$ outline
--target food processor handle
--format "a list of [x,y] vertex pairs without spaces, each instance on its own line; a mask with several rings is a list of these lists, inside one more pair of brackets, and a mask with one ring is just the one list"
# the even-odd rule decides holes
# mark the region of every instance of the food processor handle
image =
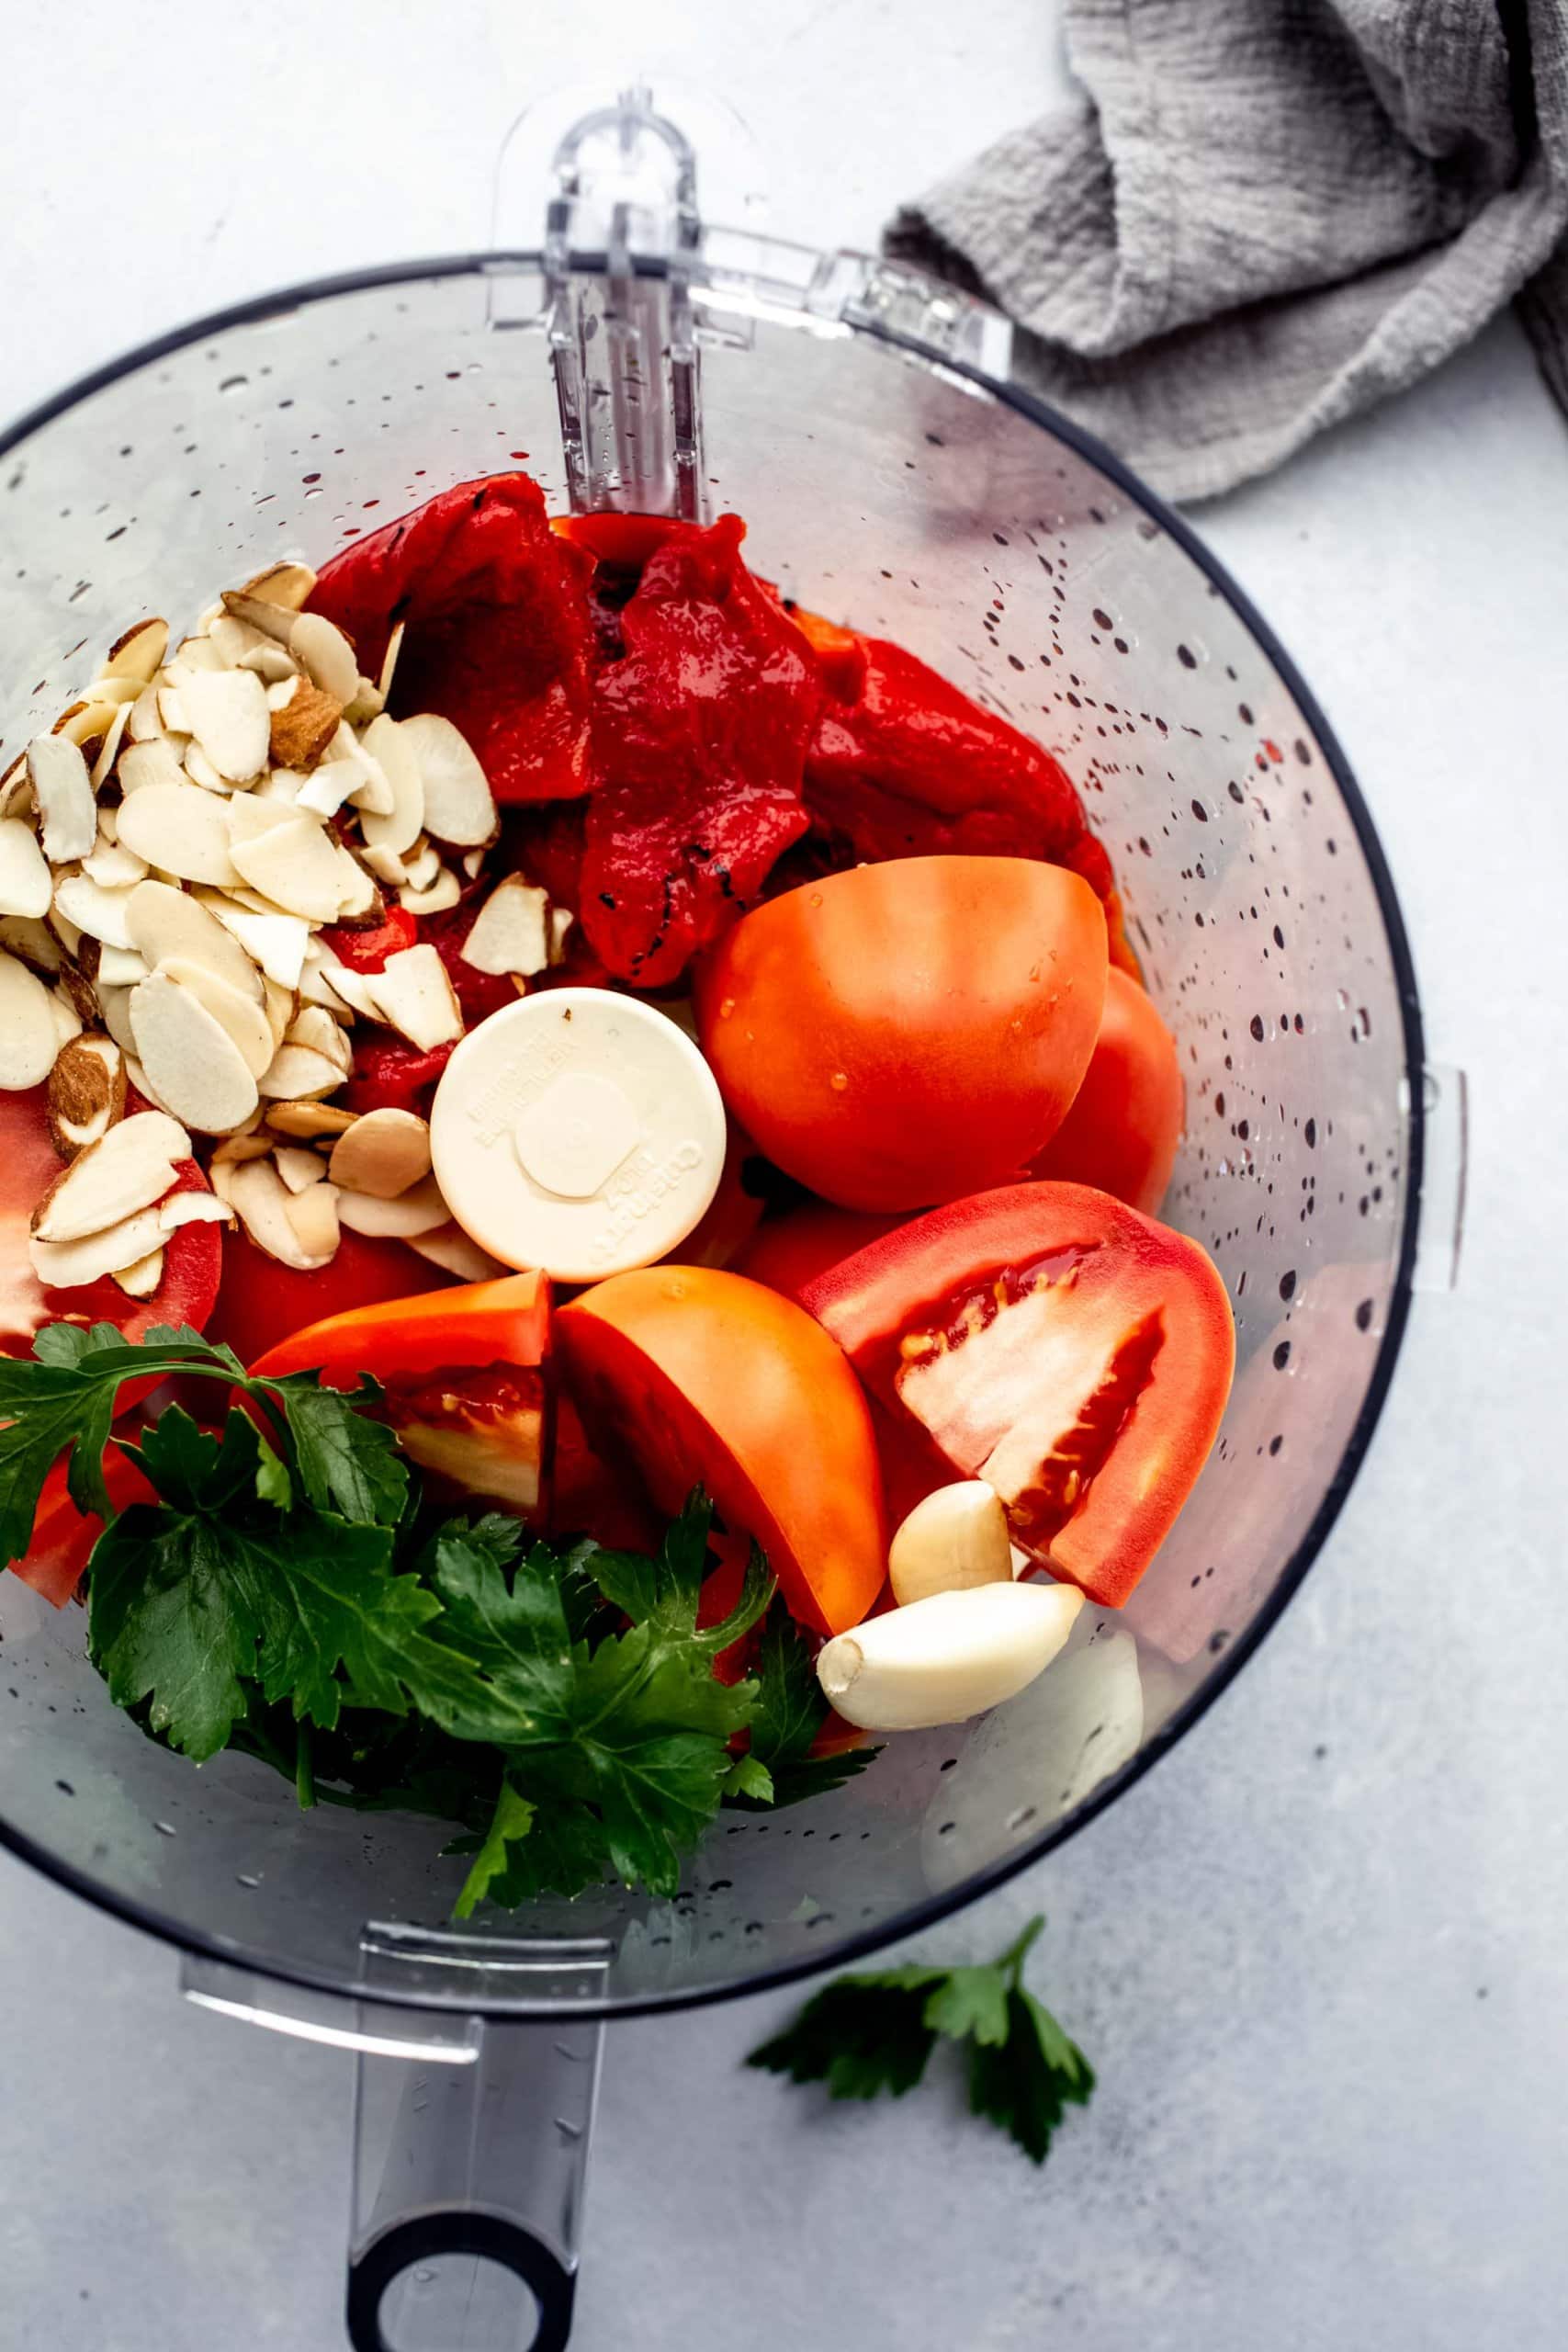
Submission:
[[361,2049],[356,2064],[354,2227],[349,2258],[345,2324],[354,2352],[557,2352],[570,2340],[583,2188],[603,2031],[597,2021],[479,2025],[473,2064],[427,2066]]

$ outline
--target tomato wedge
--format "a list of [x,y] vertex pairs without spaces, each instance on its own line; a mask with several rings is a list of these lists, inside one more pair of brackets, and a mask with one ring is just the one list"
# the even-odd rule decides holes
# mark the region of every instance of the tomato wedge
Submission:
[[1234,1329],[1224,1286],[1198,1244],[1086,1186],[1043,1182],[1015,1185],[948,1205],[875,1242],[807,1287],[804,1302],[840,1343],[876,1396],[922,1425],[960,1476],[986,1477],[1003,1498],[1014,1542],[1103,1605],[1122,1606],[1149,1565],[1200,1473],[1219,1428],[1234,1372]]
[[560,1310],[555,1327],[564,1375],[594,1444],[608,1460],[629,1454],[660,1511],[673,1516],[698,1480],[707,1488],[728,1530],[756,1538],[796,1619],[829,1634],[863,1621],[886,1577],[886,1535],[881,1479],[865,1401],[845,1359],[818,1324],[792,1302],[726,1271],[681,1266],[645,1269],[611,1277]]
[[[46,1087],[0,1094],[0,1353],[27,1353],[38,1330],[51,1321],[67,1318],[85,1324],[113,1322],[132,1343],[158,1326],[205,1328],[218,1295],[224,1250],[220,1226],[196,1222],[178,1227],[167,1238],[159,1288],[148,1299],[133,1300],[110,1278],[71,1289],[45,1288],[33,1272],[28,1246],[32,1211],[62,1169],[49,1135]],[[177,1163],[174,1191],[209,1189],[194,1159]],[[129,1107],[148,1107],[136,1097]]]
[[1111,1193],[1145,1214],[1156,1212],[1168,1183],[1184,1117],[1184,1086],[1175,1042],[1144,989],[1114,967],[1110,971],[1100,1028],[1088,1071],[1060,1128],[1026,1172],[1038,1178],[1083,1183]]
[[550,1291],[547,1277],[529,1272],[354,1308],[303,1329],[273,1348],[252,1367],[263,1374],[317,1369],[327,1385],[350,1388],[367,1372],[387,1390],[382,1410],[408,1455],[423,1468],[467,1492],[492,1498],[525,1514],[537,1510],[543,1493],[547,1440],[547,1398],[542,1369],[549,1340]]
[[328,1264],[310,1272],[287,1268],[263,1251],[241,1231],[230,1236],[212,1325],[213,1337],[227,1343],[243,1363],[250,1364],[301,1330],[359,1307],[452,1287],[452,1278],[400,1240],[360,1236],[344,1227],[336,1253]]
[[869,1215],[839,1208],[828,1203],[810,1203],[761,1224],[753,1238],[733,1262],[734,1271],[798,1302],[806,1286],[838,1263],[907,1220],[897,1215]]
[[[12,1571],[58,1610],[64,1607],[73,1596],[93,1546],[105,1523],[96,1515],[80,1513],[67,1492],[65,1465],[58,1461],[48,1474],[41,1491],[26,1558],[11,1563]],[[154,1499],[153,1489],[131,1458],[111,1446],[103,1456],[105,1484],[116,1512],[136,1502]]]

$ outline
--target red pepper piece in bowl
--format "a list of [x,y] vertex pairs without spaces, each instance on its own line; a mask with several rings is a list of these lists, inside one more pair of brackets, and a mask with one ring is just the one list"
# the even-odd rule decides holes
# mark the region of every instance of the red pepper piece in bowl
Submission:
[[464,483],[432,499],[412,514],[342,550],[324,566],[309,602],[353,638],[362,670],[375,677],[396,623],[407,625],[390,695],[393,714],[434,711],[448,718],[468,740],[500,802],[570,797],[587,788],[593,628],[587,594],[592,561],[550,528],[539,486],[517,472]]
[[354,1069],[344,1090],[343,1107],[357,1115],[383,1108],[397,1108],[426,1116],[435,1087],[455,1047],[448,1042],[425,1051],[388,1031],[374,1035],[367,1033],[355,1041]]
[[705,530],[684,525],[671,531],[649,557],[619,621],[625,656],[602,667],[596,684],[593,736],[594,788],[586,811],[580,914],[590,944],[611,973],[648,988],[669,983],[755,899],[776,858],[807,830],[801,793],[804,755],[820,697],[815,658],[802,634],[739,559],[744,525],[731,514]]

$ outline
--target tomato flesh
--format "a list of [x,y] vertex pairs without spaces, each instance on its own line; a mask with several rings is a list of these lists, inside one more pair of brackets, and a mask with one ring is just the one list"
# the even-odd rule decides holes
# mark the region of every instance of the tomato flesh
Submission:
[[987,1478],[1002,1498],[1014,1543],[1105,1605],[1121,1606],[1136,1585],[1180,1510],[1212,1447],[1229,1391],[1235,1346],[1228,1303],[1219,1275],[1198,1245],[1086,1186],[1037,1182],[980,1195],[909,1224],[826,1273],[804,1295],[889,1410],[916,1421],[959,1476]]
[[698,1481],[708,1490],[726,1527],[761,1544],[793,1615],[823,1634],[840,1632],[865,1618],[886,1577],[886,1532],[880,1473],[864,1399],[847,1363],[822,1329],[794,1303],[726,1271],[683,1266],[652,1268],[611,1277],[560,1310],[555,1329],[564,1375],[595,1448],[609,1461],[628,1454],[659,1510],[672,1517]]
[[455,1367],[448,1377],[416,1387],[389,1381],[382,1413],[406,1453],[424,1470],[467,1493],[490,1498],[526,1518],[536,1513],[542,1496],[546,1446],[546,1394],[539,1373]]

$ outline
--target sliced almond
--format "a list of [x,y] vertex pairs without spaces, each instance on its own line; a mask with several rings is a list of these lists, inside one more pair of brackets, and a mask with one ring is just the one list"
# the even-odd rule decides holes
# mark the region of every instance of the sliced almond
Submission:
[[46,735],[34,740],[27,750],[28,768],[39,817],[43,851],[52,864],[61,865],[86,856],[96,841],[96,807],[87,763],[79,745],[62,735]]
[[461,958],[478,970],[491,975],[518,974],[530,978],[547,967],[550,960],[549,902],[546,891],[515,875],[503,878],[485,900],[461,948]]
[[220,772],[194,738],[186,744],[183,762],[185,773],[190,781],[209,793],[228,797],[236,787]]
[[145,740],[131,741],[121,752],[117,771],[122,795],[127,797],[143,787],[153,785],[178,787],[185,780],[181,756],[169,736],[159,732]]
[[209,1164],[211,1168],[265,1156],[273,1148],[272,1138],[264,1131],[247,1126],[223,1138],[214,1148]]
[[281,1044],[297,1008],[298,999],[296,991],[283,987],[268,976],[263,976],[264,1005],[276,1050]]
[[134,943],[128,926],[129,902],[137,884],[107,889],[82,872],[62,876],[55,886],[54,906],[59,914],[89,938],[126,950],[133,950]]
[[300,1007],[285,1033],[285,1042],[311,1050],[336,1063],[346,1078],[352,1066],[352,1048],[347,1036],[330,1013],[321,1008],[306,1004]]
[[276,913],[259,914],[240,906],[231,898],[216,893],[203,893],[199,901],[246,951],[268,979],[291,991],[298,987],[310,938],[309,925],[297,916]]
[[363,809],[361,830],[367,848],[382,848],[401,854],[412,848],[424,826],[424,788],[422,766],[416,742],[406,735],[403,727],[388,716],[376,718],[366,731],[363,749],[376,762],[390,787],[393,808],[385,815]]
[[92,766],[90,779],[95,794],[101,790],[114,766],[128,728],[134,704],[127,702],[120,705],[105,734]]
[[392,1199],[341,1188],[337,1204],[339,1220],[345,1228],[367,1236],[381,1238],[404,1238],[431,1232],[450,1221],[450,1211],[433,1176],[429,1177]]
[[178,1161],[190,1158],[191,1138],[177,1121],[153,1110],[123,1117],[98,1140],[81,1148],[31,1212],[30,1231],[45,1242],[67,1242],[98,1231],[156,1204],[174,1185]]
[[107,1228],[70,1241],[54,1244],[34,1238],[28,1241],[28,1255],[39,1280],[49,1287],[67,1288],[85,1285],[125,1270],[162,1247],[164,1238],[156,1207],[143,1210]]
[[298,771],[274,767],[254,788],[252,797],[259,801],[268,800],[293,807],[298,805],[301,792],[310,779]]
[[159,1205],[159,1226],[166,1234],[191,1223],[219,1223],[231,1225],[234,1220],[231,1206],[211,1191],[183,1189],[170,1193]]
[[137,1299],[147,1298],[154,1295],[162,1279],[164,1261],[163,1246],[128,1266],[116,1272],[113,1278],[125,1295]]
[[333,739],[343,717],[342,702],[308,680],[300,679],[286,704],[270,711],[270,756],[276,765],[308,772],[315,768]]
[[187,724],[198,745],[220,775],[239,784],[254,779],[268,761],[270,718],[263,682],[249,670],[197,672],[181,689]]
[[354,650],[344,632],[323,616],[302,611],[294,623],[287,640],[290,652],[301,663],[316,685],[344,707],[353,700],[358,686],[359,670]]
[[301,1192],[289,1193],[288,1216],[302,1248],[311,1256],[326,1258],[336,1252],[340,1239],[337,1189],[329,1182],[316,1182]]
[[190,731],[181,694],[176,686],[163,682],[157,688],[157,705],[160,726],[168,733],[183,736],[188,735]]
[[169,682],[184,690],[193,676],[202,673],[210,674],[221,672],[226,666],[221,653],[206,634],[192,634],[181,641],[174,656],[165,665],[165,674]]
[[362,674],[358,679],[355,695],[345,708],[344,717],[353,726],[365,726],[381,714],[385,707],[385,698],[378,685]]
[[126,1057],[135,1055],[135,1043],[130,1023],[129,1010],[130,989],[105,989],[97,993],[98,1014],[109,1036]]
[[512,1270],[482,1250],[455,1221],[428,1232],[403,1237],[409,1249],[462,1282],[488,1281],[504,1276]]
[[352,1012],[371,1019],[379,1018],[366,975],[344,964],[315,942],[301,978],[301,993],[306,995],[306,976],[310,973],[313,959],[316,975]]
[[298,1271],[310,1271],[328,1261],[331,1250],[308,1250],[299,1238],[289,1214],[291,1198],[269,1159],[260,1159],[224,1168],[226,1193],[251,1239],[269,1255]]
[[223,592],[222,602],[225,612],[288,648],[296,616],[293,608],[243,590]]
[[114,711],[134,703],[141,691],[140,682],[128,678],[98,676],[88,689],[89,704],[103,704]]
[[407,883],[407,870],[400,854],[383,846],[367,846],[363,853],[363,862],[378,882],[389,887],[402,887]]
[[412,848],[405,854],[406,885],[417,891],[427,890],[444,870],[440,854],[434,843],[422,834]]
[[209,1174],[214,1196],[227,1208],[232,1209],[231,1186],[239,1164],[221,1161],[215,1157],[209,1166]]
[[339,912],[343,891],[336,845],[319,822],[305,817],[295,816],[250,840],[235,840],[231,852],[234,868],[251,885],[286,910],[308,921],[331,923]]
[[278,1101],[268,1105],[265,1114],[267,1125],[279,1134],[299,1138],[341,1135],[355,1124],[355,1115],[339,1106],[314,1101]]
[[82,861],[82,872],[102,888],[112,889],[130,888],[145,878],[149,870],[146,863],[116,841],[107,840],[101,832],[93,853]]
[[257,1083],[232,1038],[196,996],[163,971],[157,971],[131,990],[128,1012],[138,1055],[161,1102],[189,1127],[207,1134],[220,1134],[244,1121],[257,1106]]
[[27,966],[9,954],[0,954],[0,1091],[23,1091],[40,1084],[48,1078],[60,1046],[50,991]]
[[55,904],[47,919],[50,928],[54,932],[67,958],[73,959],[79,956],[83,933]]
[[424,1120],[407,1111],[388,1107],[366,1114],[338,1139],[333,1149],[329,1170],[333,1182],[355,1193],[392,1200],[429,1175],[431,1168],[429,1128]]
[[483,866],[486,852],[483,846],[464,851],[458,863],[466,878],[470,881],[477,879]]
[[319,1153],[300,1148],[280,1145],[274,1150],[274,1159],[281,1180],[290,1194],[298,1194],[326,1178],[327,1165]]
[[460,1006],[442,960],[433,944],[424,942],[389,956],[381,971],[366,977],[379,1016],[423,1051],[462,1036],[463,1023]]
[[399,620],[389,634],[377,683],[384,702],[389,697],[392,682],[405,633],[405,623]]
[[461,847],[487,842],[495,826],[498,811],[481,764],[458,729],[447,719],[434,713],[415,714],[400,724],[418,760],[423,783],[423,828],[439,840]]
[[353,1010],[326,978],[321,961],[313,956],[308,956],[301,976],[299,993],[301,1003],[321,1007],[344,1021],[352,1020]]
[[251,990],[241,992],[213,972],[208,964],[175,955],[162,959],[157,969],[188,989],[223,1028],[235,1045],[253,1078],[259,1079],[270,1064],[275,1049],[272,1031],[261,1004]]
[[0,917],[0,948],[15,955],[35,970],[51,977],[60,972],[62,962],[62,949],[59,942],[46,922],[33,918],[16,916]]
[[263,1097],[283,1101],[301,1100],[335,1091],[344,1083],[344,1074],[338,1063],[309,1048],[286,1044],[279,1047],[258,1086]]
[[384,908],[374,878],[359,863],[345,845],[336,844],[339,871],[340,894],[337,922],[350,924],[372,924],[383,919]]
[[227,812],[227,822],[231,842],[253,840],[276,827],[290,820],[295,812],[288,800],[258,793],[236,796],[231,801]]
[[126,1097],[124,1056],[109,1037],[82,1035],[66,1044],[57,1057],[48,1080],[48,1114],[51,1140],[61,1159],[69,1159],[102,1139],[124,1114]]
[[62,1048],[81,1035],[85,1024],[81,1014],[66,991],[62,987],[50,989],[51,1009],[54,1020],[58,1041]]
[[254,630],[254,641],[239,658],[235,666],[254,672],[269,689],[276,684],[297,677],[299,673],[298,666],[285,645]]
[[399,902],[405,911],[417,915],[429,915],[446,911],[459,903],[462,894],[461,887],[455,874],[443,869],[428,888],[406,887],[399,892]]
[[31,824],[19,817],[0,819],[0,914],[38,920],[47,914],[53,899],[53,879]]
[[334,817],[350,797],[350,792],[360,771],[356,763],[344,760],[330,760],[316,768],[298,792],[297,806],[322,820]]
[[99,948],[94,984],[106,988],[132,987],[147,977],[151,968],[137,951],[102,943]]
[[121,843],[163,874],[220,888],[239,878],[230,854],[225,803],[186,784],[150,783],[121,802],[118,832]]
[[152,968],[170,958],[188,959],[202,966],[231,989],[259,1003],[263,993],[260,975],[243,947],[192,894],[151,879],[135,888],[127,904],[126,922],[131,943]]
[[133,625],[112,645],[103,665],[101,676],[134,680],[139,687],[145,686],[156,674],[166,655],[169,639],[168,624],[161,618],[150,618]]
[[293,560],[285,560],[269,566],[246,582],[243,594],[289,612],[297,612],[304,606],[316,584],[317,575],[306,563]]
[[12,762],[0,777],[0,820],[27,815],[32,810],[33,797],[25,752]]
[[158,684],[155,678],[141,690],[130,709],[127,731],[132,744],[159,738],[163,731]]
[[106,688],[103,696],[94,695],[92,699],[73,704],[56,721],[51,734],[62,737],[85,752],[101,742],[113,720],[118,699],[111,684]]

